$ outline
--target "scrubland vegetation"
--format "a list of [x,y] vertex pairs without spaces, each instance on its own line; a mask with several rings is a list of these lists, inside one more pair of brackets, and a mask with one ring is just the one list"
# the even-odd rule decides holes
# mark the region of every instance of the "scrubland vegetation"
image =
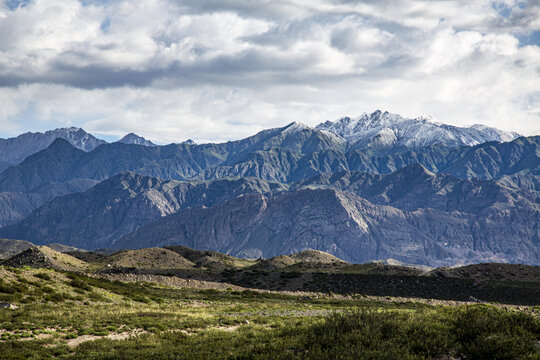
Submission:
[[19,269],[1,267],[0,300],[17,305],[19,309],[0,309],[0,359],[83,359],[181,359],[236,358],[290,359],[294,358],[323,359],[540,359],[540,307],[521,307],[483,304],[454,306],[432,305],[410,301],[400,302],[383,298],[376,300],[361,296],[305,295],[301,296],[270,292],[177,288],[154,283],[126,283],[55,270],[25,268]]

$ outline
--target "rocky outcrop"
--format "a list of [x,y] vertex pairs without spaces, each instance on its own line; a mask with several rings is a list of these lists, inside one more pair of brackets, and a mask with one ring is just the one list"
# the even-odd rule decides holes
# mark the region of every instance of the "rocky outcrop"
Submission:
[[53,268],[53,264],[49,257],[37,247],[32,247],[2,262],[2,266],[17,267],[28,266],[32,267],[41,268]]
[[60,270],[73,271],[82,271],[86,269],[87,263],[69,255],[58,252],[46,246],[34,246],[0,263],[0,265],[11,267],[21,267],[28,266],[36,268],[52,268]]

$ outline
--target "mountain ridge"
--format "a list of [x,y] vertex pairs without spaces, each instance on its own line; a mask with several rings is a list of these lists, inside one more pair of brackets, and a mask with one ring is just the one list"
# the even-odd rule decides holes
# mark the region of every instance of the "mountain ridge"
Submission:
[[73,127],[61,128],[47,131],[43,133],[39,132],[34,133],[30,132],[22,134],[16,137],[5,139],[0,139],[0,162],[5,162],[6,165],[14,165],[19,163],[26,158],[31,155],[50,146],[56,139],[61,138],[65,139],[75,147],[84,151],[90,151],[107,142],[96,137],[80,128]]
[[473,146],[491,141],[506,142],[514,140],[521,135],[503,131],[478,124],[467,127],[454,126],[434,121],[430,117],[406,118],[399,115],[378,110],[370,114],[365,113],[356,118],[345,117],[333,122],[329,121],[319,124],[316,128],[334,133],[346,139],[349,143],[349,149],[359,149],[365,151],[394,152],[405,148],[410,149],[416,149],[428,146],[444,146],[448,147]]

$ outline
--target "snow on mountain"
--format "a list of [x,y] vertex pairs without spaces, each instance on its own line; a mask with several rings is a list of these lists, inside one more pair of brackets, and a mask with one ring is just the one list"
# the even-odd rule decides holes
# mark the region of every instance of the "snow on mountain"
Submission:
[[106,143],[105,141],[97,138],[80,128],[74,127],[70,127],[46,131],[45,133],[36,132],[36,133],[29,132],[13,138],[4,139],[0,139],[0,161],[10,165],[16,164],[23,160],[27,157],[50,146],[57,138],[63,138],[69,142],[75,147],[85,151],[91,151],[100,145]]
[[88,133],[84,130],[80,128],[76,127],[70,127],[68,128],[61,128],[44,132],[44,135],[54,140],[57,138],[62,138],[68,141],[75,147],[85,151],[92,151],[100,145],[106,143],[106,141],[99,139]]
[[148,140],[147,140],[143,137],[137,135],[133,133],[129,133],[117,142],[128,144],[131,144],[147,146],[157,146],[157,145]]
[[453,147],[462,146],[472,146],[491,141],[505,142],[512,141],[521,135],[515,133],[507,132],[481,125],[475,125],[468,127],[458,127],[434,121],[431,117],[405,118],[399,115],[378,110],[370,114],[365,113],[356,118],[345,117],[334,122],[327,121],[317,126],[316,129],[328,131],[343,137],[348,141],[350,148],[366,150],[370,149],[379,151],[384,150],[393,150],[403,148],[419,148],[434,145]]

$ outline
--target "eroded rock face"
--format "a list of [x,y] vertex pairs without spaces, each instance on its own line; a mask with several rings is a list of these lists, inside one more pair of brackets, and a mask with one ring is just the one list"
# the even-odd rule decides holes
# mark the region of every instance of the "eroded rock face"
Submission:
[[199,249],[209,249],[245,257],[269,257],[311,249],[324,251],[350,262],[363,262],[375,259],[393,258],[404,262],[434,266],[473,262],[500,261],[539,264],[538,226],[529,226],[540,222],[539,211],[511,210],[494,210],[480,215],[457,212],[444,212],[433,209],[406,211],[387,206],[377,205],[351,194],[328,189],[309,190],[305,189],[272,197],[255,194],[245,195],[210,208],[189,210],[168,216],[125,236],[116,244],[120,247],[142,247],[180,244]]

